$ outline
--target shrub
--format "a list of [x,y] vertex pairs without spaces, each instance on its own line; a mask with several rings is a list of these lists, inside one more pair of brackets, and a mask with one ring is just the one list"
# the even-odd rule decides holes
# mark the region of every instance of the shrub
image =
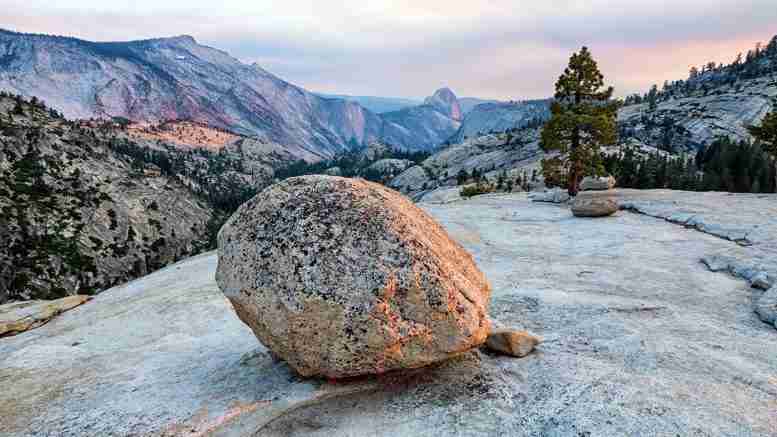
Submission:
[[461,189],[460,194],[463,197],[468,198],[479,195],[494,192],[495,190],[493,186],[489,183],[476,183],[478,184],[470,185],[466,186]]

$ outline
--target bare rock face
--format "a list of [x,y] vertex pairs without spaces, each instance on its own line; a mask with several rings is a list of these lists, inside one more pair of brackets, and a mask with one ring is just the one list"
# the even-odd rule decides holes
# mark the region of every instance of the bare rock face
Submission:
[[390,181],[389,186],[403,193],[412,193],[435,187],[434,182],[429,179],[428,172],[421,166],[417,165],[409,168]]
[[585,191],[578,193],[573,202],[571,208],[573,214],[578,217],[604,217],[612,215],[618,211],[618,203],[616,199],[614,190],[608,190],[606,191]]
[[251,328],[260,341],[304,376],[318,375],[337,378],[424,366],[462,353],[483,343],[491,327],[487,312],[491,287],[467,252],[449,237],[440,225],[406,198],[380,185],[364,181],[325,176],[308,176],[289,179],[267,189],[242,206],[223,227],[219,235],[219,262],[216,278],[221,289],[232,303],[240,319]]
[[461,121],[463,118],[462,110],[459,102],[453,91],[446,87],[447,88],[442,88],[436,91],[433,96],[427,98],[424,103],[427,105],[432,105],[454,120]]
[[496,329],[488,336],[486,344],[489,349],[502,354],[510,355],[515,357],[522,358],[530,354],[541,341],[539,338],[527,332],[510,329]]

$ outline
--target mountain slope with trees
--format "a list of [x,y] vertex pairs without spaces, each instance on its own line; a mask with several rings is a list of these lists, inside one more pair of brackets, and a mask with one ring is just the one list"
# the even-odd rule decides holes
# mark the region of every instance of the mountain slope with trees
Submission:
[[140,164],[120,150],[125,145],[67,120],[35,99],[29,102],[2,94],[0,98],[0,230],[0,301],[61,297],[77,293],[90,294],[142,275],[207,248],[214,232],[212,221],[216,211],[206,200],[196,196],[177,179],[163,174],[157,166]]
[[619,111],[619,128],[622,141],[652,146],[663,150],[679,152],[700,150],[723,135],[735,141],[753,140],[747,126],[759,123],[767,113],[777,108],[777,35],[766,45],[758,44],[744,56],[738,54],[732,63],[724,65],[711,62],[699,68],[691,68],[688,79],[665,82],[662,88],[654,85],[645,95],[635,95],[625,98],[626,106]]
[[189,36],[122,42],[95,42],[66,37],[18,33],[0,30],[0,90],[42,99],[69,118],[103,118],[121,117],[136,122],[160,123],[170,120],[184,120],[204,124],[243,135],[257,137],[285,146],[291,154],[310,160],[325,159],[378,140],[386,141],[406,149],[427,149],[437,146],[455,132],[459,125],[452,113],[430,109],[435,105],[421,105],[386,115],[380,115],[366,109],[355,101],[322,97],[285,81],[256,65],[248,65],[219,50],[199,44]]

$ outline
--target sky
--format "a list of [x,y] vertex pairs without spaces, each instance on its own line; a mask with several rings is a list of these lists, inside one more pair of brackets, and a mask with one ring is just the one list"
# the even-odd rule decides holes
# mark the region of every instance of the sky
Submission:
[[749,50],[758,41],[766,42],[777,33],[777,8],[772,0],[408,0],[343,0],[339,1],[263,0],[0,0],[0,27],[16,31],[65,35],[100,41],[118,41],[188,34],[200,43],[224,50],[244,62],[256,63],[284,79],[313,91],[340,94],[421,98],[446,85],[460,96],[516,100],[551,96],[555,82],[573,52],[585,45],[591,49],[608,83],[614,86],[618,96],[645,91],[651,84],[685,78],[690,67],[711,61],[729,63],[738,52]]

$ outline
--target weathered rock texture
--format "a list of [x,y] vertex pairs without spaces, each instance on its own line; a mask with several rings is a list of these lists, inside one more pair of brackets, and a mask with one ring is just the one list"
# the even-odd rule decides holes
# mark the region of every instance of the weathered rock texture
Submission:
[[487,102],[476,106],[466,114],[459,129],[451,139],[454,143],[461,143],[470,138],[474,138],[485,134],[525,128],[529,125],[548,120],[550,116],[550,99],[519,102]]
[[[752,287],[765,290],[777,285],[777,194],[724,193],[720,192],[689,192],[665,190],[619,190],[618,194],[622,199],[621,208],[658,218],[726,240],[737,243],[726,249],[705,254],[700,260],[710,271],[727,273],[747,281]],[[756,300],[756,312],[760,311]]]
[[74,295],[51,301],[36,301],[16,302],[4,305],[0,305],[0,337],[4,336],[15,335],[28,330],[36,328],[46,323],[54,317],[64,312],[82,304],[88,301],[91,297],[83,295]]
[[709,192],[690,192],[666,190],[618,190],[621,208],[658,218],[727,240],[739,244],[723,251],[706,254],[701,260],[713,271],[724,271],[748,281],[757,288],[767,289],[777,283],[777,218],[777,194],[760,194]]
[[667,142],[676,150],[696,150],[707,145],[720,136],[726,136],[738,141],[753,139],[745,127],[758,123],[777,103],[777,83],[772,76],[767,76],[737,81],[709,89],[706,86],[689,95],[674,97],[658,103],[654,109],[647,103],[623,107],[618,114],[618,123],[622,132],[621,139],[633,139],[643,144],[659,147]]
[[[377,384],[366,387],[360,382],[301,379],[283,362],[275,361],[237,316],[215,282],[216,253],[192,258],[96,296],[92,302],[66,312],[40,328],[0,340],[0,434],[4,437],[206,436],[317,437],[348,436],[526,436],[774,436],[777,425],[774,402],[777,397],[777,331],[761,322],[752,309],[754,291],[741,279],[709,272],[698,260],[707,253],[755,249],[640,214],[619,214],[608,220],[583,220],[554,205],[529,203],[525,195],[479,196],[464,202],[422,206],[471,253],[494,287],[490,313],[495,322],[535,333],[545,339],[541,347],[522,360],[474,350],[449,361],[418,370],[365,378]],[[771,219],[761,214],[777,206],[776,197],[734,196],[717,193],[712,199],[732,199],[736,202],[703,202],[718,206],[719,213],[735,208],[742,222]],[[698,193],[662,192],[662,211],[701,209]],[[620,195],[643,200],[659,198],[656,193],[619,190]]]
[[469,255],[429,216],[406,198],[380,185],[360,180],[323,176],[309,176],[290,179],[269,188],[241,207],[220,231],[217,281],[242,321],[249,325],[261,342],[305,376],[320,375],[336,378],[424,366],[462,353],[484,342],[491,326],[487,314],[490,286]]
[[579,192],[572,202],[571,209],[572,213],[578,217],[604,217],[609,216],[617,212],[619,208],[614,189],[603,191],[585,191]]
[[777,329],[777,286],[775,286],[765,292],[757,301],[755,309],[762,321],[769,324],[773,324]]
[[[528,180],[539,167],[541,156],[539,148],[539,131],[534,128],[517,132],[485,135],[471,138],[460,144],[452,145],[435,153],[419,165],[411,167],[400,174],[390,181],[390,186],[406,194],[415,195],[423,191],[456,185],[459,172],[464,171],[470,174],[476,169],[492,181],[504,172],[512,179],[519,177]],[[531,181],[530,186],[537,186],[539,181]]]
[[410,194],[425,190],[434,185],[434,182],[430,181],[427,171],[424,167],[417,165],[409,168],[394,178],[389,182],[389,186],[401,192]]
[[204,250],[209,244],[209,224],[214,216],[214,208],[209,202],[197,196],[178,179],[169,174],[163,174],[157,166],[145,166],[136,159],[142,152],[126,140],[109,136],[110,130],[86,128],[52,114],[46,108],[28,103],[16,105],[14,99],[0,96],[0,304],[10,300],[51,299],[77,294],[92,294],[146,274],[163,266]]

